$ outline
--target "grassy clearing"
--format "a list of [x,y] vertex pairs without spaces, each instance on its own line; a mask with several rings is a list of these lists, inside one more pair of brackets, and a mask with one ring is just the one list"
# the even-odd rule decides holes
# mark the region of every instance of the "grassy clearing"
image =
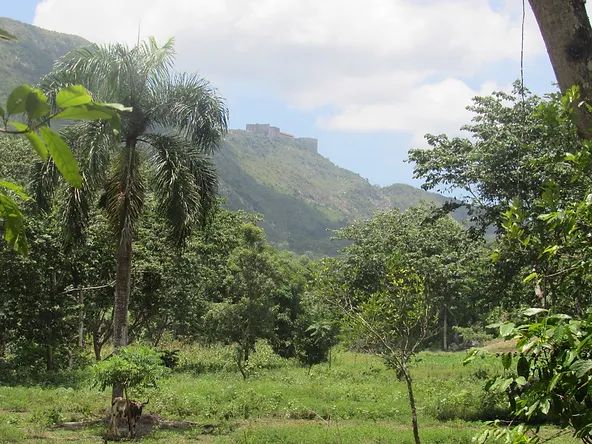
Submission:
[[[193,347],[182,351],[180,368],[161,384],[157,392],[151,393],[147,413],[171,420],[193,421],[197,426],[188,430],[155,429],[141,440],[145,442],[174,443],[194,442],[241,443],[412,443],[405,386],[377,358],[346,352],[335,352],[332,364],[314,367],[310,373],[293,362],[279,359],[262,346],[251,362],[251,378],[245,382],[233,367],[229,349]],[[461,366],[464,353],[427,353],[422,353],[414,369],[422,439],[427,443],[468,443],[483,424],[478,420],[503,414],[503,402],[483,396],[482,387],[486,377],[501,370],[495,360],[485,359],[466,367]],[[109,403],[109,394],[100,392],[90,386],[88,373],[83,372],[52,385],[22,385],[0,386],[0,442],[100,442],[105,429],[101,424],[74,431],[55,428],[56,424],[71,421],[91,421],[104,417]],[[551,442],[566,443],[578,442],[567,436]]]

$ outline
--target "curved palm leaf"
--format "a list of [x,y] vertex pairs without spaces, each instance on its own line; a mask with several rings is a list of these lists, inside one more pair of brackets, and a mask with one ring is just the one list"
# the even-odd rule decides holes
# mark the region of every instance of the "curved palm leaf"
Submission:
[[50,158],[46,161],[38,161],[33,164],[31,186],[34,201],[36,202],[37,206],[41,211],[46,212],[50,210],[52,200],[59,183],[60,175],[52,159]]
[[83,170],[88,188],[92,190],[95,190],[104,185],[117,145],[117,139],[110,126],[106,121],[91,121],[89,122],[81,122],[63,129],[62,133],[72,150],[76,155]]
[[216,149],[227,130],[228,112],[222,99],[208,81],[194,74],[177,74],[161,79],[157,84],[152,85],[154,97],[154,106],[149,112],[153,123],[169,128],[175,128],[179,134],[197,144],[197,146],[205,152],[210,153]]
[[171,227],[171,239],[179,245],[183,245],[195,224],[203,220],[215,201],[217,188],[217,178],[213,164],[210,159],[202,154],[193,144],[178,136],[172,135],[146,135],[142,140],[149,146],[152,153],[151,164],[155,171],[156,181],[155,191],[159,199],[159,209],[167,219]]
[[122,151],[116,162],[115,167],[111,175],[106,181],[104,194],[101,198],[101,205],[105,209],[107,216],[115,231],[120,236],[120,242],[128,241],[133,238],[135,224],[139,217],[144,203],[145,187],[144,182],[140,173],[140,163],[139,154],[136,149],[127,149]]
[[83,242],[85,238],[85,232],[88,225],[91,208],[91,203],[92,193],[88,190],[88,185],[85,180],[82,188],[75,188],[69,187],[64,191],[65,196],[61,214],[62,226],[62,234],[64,245],[67,251],[71,250],[74,246]]

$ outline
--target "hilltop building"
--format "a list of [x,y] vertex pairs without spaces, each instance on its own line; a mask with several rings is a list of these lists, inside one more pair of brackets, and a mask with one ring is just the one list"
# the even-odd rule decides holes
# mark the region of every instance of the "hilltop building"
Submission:
[[286,138],[292,140],[300,147],[308,151],[314,152],[316,153],[318,149],[318,141],[316,138],[302,137],[295,137],[292,135],[281,131],[280,128],[266,124],[246,124],[246,131],[252,133],[265,136],[271,138]]

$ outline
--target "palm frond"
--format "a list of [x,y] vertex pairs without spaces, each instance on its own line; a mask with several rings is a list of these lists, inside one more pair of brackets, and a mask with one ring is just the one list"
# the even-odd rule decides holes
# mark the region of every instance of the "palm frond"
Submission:
[[145,187],[140,170],[140,160],[138,150],[132,147],[126,147],[121,153],[112,172],[105,185],[105,190],[100,203],[104,207],[108,218],[115,232],[122,242],[133,238],[135,225],[141,213],[145,196]]
[[143,66],[143,70],[147,76],[156,78],[167,74],[173,65],[175,53],[174,46],[174,38],[170,38],[160,47],[154,37],[149,37],[147,40],[142,42],[138,48],[141,56],[140,60]]
[[34,200],[41,211],[46,212],[50,211],[52,199],[56,191],[60,181],[60,175],[52,159],[50,158],[46,161],[38,161],[33,164],[31,178],[31,183],[30,187]]
[[121,44],[99,45],[93,44],[86,47],[75,49],[56,61],[50,73],[41,79],[40,85],[51,97],[62,87],[75,84],[81,84],[91,91],[96,99],[109,102],[120,100],[122,93],[129,90],[129,65],[128,60],[130,51],[127,46]]
[[81,122],[67,127],[60,132],[68,143],[70,147],[76,155],[87,182],[89,189],[94,190],[101,186],[105,183],[106,175],[112,160],[113,155],[117,146],[117,141],[112,129],[108,123],[104,121],[92,121],[88,122]]
[[151,148],[152,153],[151,164],[155,170],[156,180],[155,191],[159,199],[159,210],[167,219],[171,228],[170,238],[179,245],[183,245],[197,223],[203,222],[215,202],[217,189],[217,178],[214,166],[209,157],[203,155],[200,149],[182,137],[171,135],[147,135],[144,140]]
[[85,232],[88,225],[91,206],[92,194],[88,188],[88,184],[84,180],[83,187],[78,189],[70,187],[64,190],[64,196],[61,213],[62,229],[62,238],[66,251],[70,251],[75,245],[79,245],[84,241],[86,233]]
[[228,113],[224,101],[208,81],[196,75],[186,74],[174,74],[160,80],[151,86],[153,98],[153,105],[149,110],[149,118],[155,124],[174,129],[194,143],[196,147],[206,153],[211,153],[216,150],[228,127]]

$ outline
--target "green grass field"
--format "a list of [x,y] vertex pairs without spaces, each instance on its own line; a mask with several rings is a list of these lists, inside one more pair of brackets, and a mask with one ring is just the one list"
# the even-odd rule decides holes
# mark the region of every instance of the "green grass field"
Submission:
[[[170,422],[155,426],[149,433],[136,440],[149,443],[213,442],[218,443],[412,443],[409,412],[404,384],[375,357],[347,352],[334,352],[332,365],[324,364],[308,370],[274,355],[264,346],[252,357],[251,377],[245,382],[232,366],[229,349],[192,347],[183,350],[179,367],[154,391],[142,395],[151,399],[144,413]],[[89,372],[79,372],[58,379],[56,383],[43,385],[29,383],[0,386],[0,442],[102,442],[106,427],[98,421],[106,416],[110,396],[92,387]],[[472,438],[483,426],[482,421],[503,413],[503,402],[487,398],[482,388],[487,376],[501,370],[494,359],[487,359],[462,367],[463,353],[436,353],[424,352],[413,367],[422,443],[470,443]],[[89,425],[76,430],[63,429],[60,423],[87,420]],[[578,443],[567,435],[550,441],[554,443]],[[558,431],[549,425],[544,431],[549,437]]]

